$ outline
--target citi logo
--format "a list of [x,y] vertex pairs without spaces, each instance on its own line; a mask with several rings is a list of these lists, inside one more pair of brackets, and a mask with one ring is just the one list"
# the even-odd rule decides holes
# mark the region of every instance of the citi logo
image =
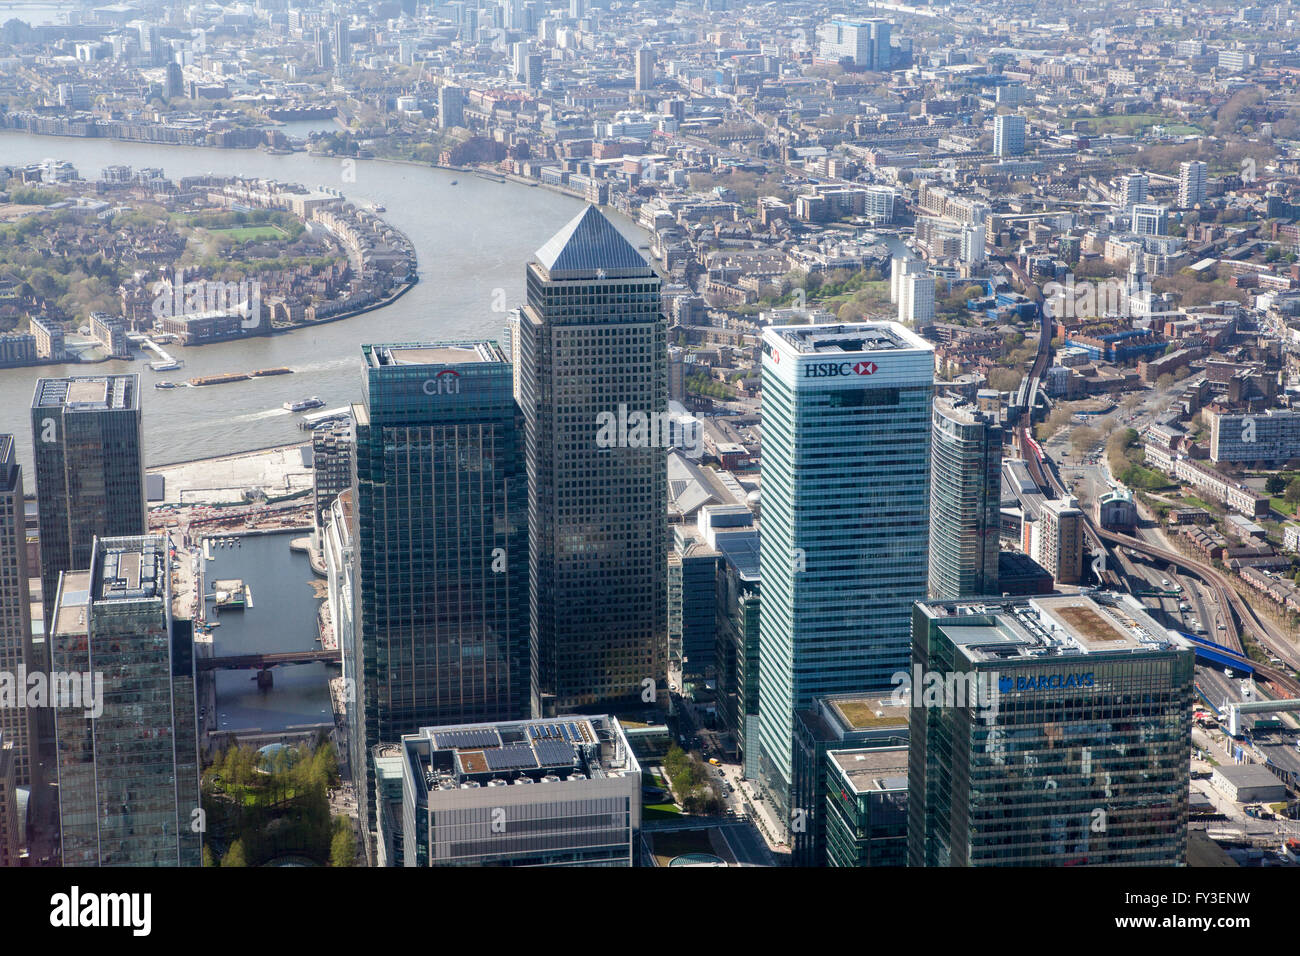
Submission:
[[437,373],[434,378],[426,380],[423,384],[423,392],[428,396],[448,394],[446,395],[460,394],[460,374],[453,369],[445,369]]

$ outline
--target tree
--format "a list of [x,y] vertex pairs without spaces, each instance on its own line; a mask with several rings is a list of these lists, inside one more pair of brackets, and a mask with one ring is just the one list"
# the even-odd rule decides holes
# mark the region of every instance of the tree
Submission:
[[1083,426],[1073,430],[1070,436],[1071,446],[1076,455],[1080,455],[1095,446],[1101,440],[1101,434],[1097,429],[1087,426]]
[[1300,503],[1300,476],[1291,480],[1286,487],[1284,496],[1286,501],[1294,505]]
[[247,867],[244,845],[242,840],[236,840],[230,846],[221,862],[222,868],[231,867]]
[[1288,482],[1288,476],[1279,473],[1268,477],[1265,484],[1266,490],[1269,495],[1276,496],[1283,494],[1287,488]]
[[331,865],[335,867],[350,867],[355,863],[356,847],[355,836],[350,822],[345,818],[339,818],[336,822],[335,831],[331,844]]
[[216,868],[219,865],[209,845],[204,845],[202,851],[202,867]]

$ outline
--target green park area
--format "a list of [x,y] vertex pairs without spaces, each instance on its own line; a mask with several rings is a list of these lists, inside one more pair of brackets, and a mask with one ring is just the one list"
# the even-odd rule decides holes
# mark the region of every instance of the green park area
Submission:
[[1066,124],[1077,121],[1087,121],[1098,134],[1110,134],[1135,135],[1153,126],[1162,126],[1167,135],[1198,135],[1204,132],[1200,127],[1183,122],[1180,118],[1150,113],[1136,113],[1105,116],[1096,116],[1082,115],[1065,120]]
[[275,746],[258,750],[245,746],[231,745],[202,773],[201,797],[206,819],[204,865],[227,867],[257,866],[288,856],[311,861],[318,865],[351,866],[356,858],[356,842],[352,822],[346,817],[331,818],[329,791],[340,783],[336,754],[332,745],[326,740],[312,748]]
[[254,225],[210,230],[215,234],[227,237],[236,242],[262,241],[288,238],[288,234],[278,226],[270,225]]

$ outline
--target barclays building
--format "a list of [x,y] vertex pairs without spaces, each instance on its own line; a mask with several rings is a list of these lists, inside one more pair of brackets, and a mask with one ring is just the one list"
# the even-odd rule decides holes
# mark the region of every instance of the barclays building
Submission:
[[1087,595],[1053,595],[1013,600],[919,604],[915,607],[910,705],[908,857],[913,866],[1178,866],[1186,864],[1191,710],[1194,692],[1194,652],[1188,641],[1158,624],[1130,596],[1098,593]]

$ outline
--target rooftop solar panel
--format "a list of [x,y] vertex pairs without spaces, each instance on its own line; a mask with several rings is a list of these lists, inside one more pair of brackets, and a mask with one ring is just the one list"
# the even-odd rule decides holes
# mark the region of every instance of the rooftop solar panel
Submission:
[[515,744],[483,752],[489,769],[493,771],[536,768],[538,763],[531,747],[521,744]]
[[471,728],[464,730],[445,731],[434,734],[434,742],[437,749],[487,747],[495,747],[500,745],[500,738],[498,732],[495,728]]
[[574,754],[572,745],[559,740],[548,740],[538,742],[536,749],[539,762],[543,767],[551,767],[572,766]]

